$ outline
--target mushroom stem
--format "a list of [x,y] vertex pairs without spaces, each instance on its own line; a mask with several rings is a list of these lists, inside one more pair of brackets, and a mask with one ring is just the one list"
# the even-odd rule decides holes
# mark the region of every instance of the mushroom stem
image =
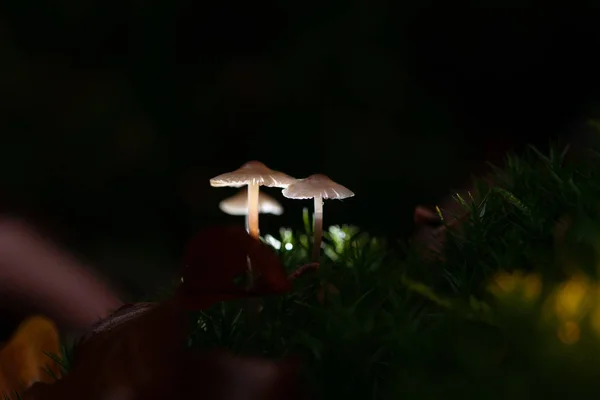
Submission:
[[314,198],[314,212],[313,216],[314,220],[314,224],[313,237],[314,235],[312,258],[313,262],[317,262],[319,260],[323,229],[323,200],[321,196],[319,196]]
[[253,182],[248,184],[248,212],[247,214],[248,226],[249,235],[258,240],[259,236],[259,224],[258,220],[259,214],[259,187],[258,183]]

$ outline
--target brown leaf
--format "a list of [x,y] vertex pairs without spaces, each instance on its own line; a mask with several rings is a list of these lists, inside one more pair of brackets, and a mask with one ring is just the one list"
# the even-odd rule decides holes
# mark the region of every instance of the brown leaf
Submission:
[[[222,350],[201,351],[190,352],[187,360],[188,364],[185,374],[183,392],[189,397],[200,398],[207,400],[290,400],[302,398],[302,391],[298,383],[299,364],[298,360],[292,358],[278,362],[256,357],[241,357]],[[198,377],[202,377],[202,381],[198,382]]]
[[182,338],[173,333],[177,325],[156,332],[158,322],[165,322],[177,314],[172,307],[182,309],[181,305],[173,301],[158,305],[145,303],[125,306],[111,318],[96,327],[95,333],[78,347],[75,361],[76,366],[65,378],[51,385],[36,385],[27,393],[26,400],[114,399],[133,400],[167,399],[188,397],[209,400],[286,400],[301,399],[302,391],[298,381],[299,362],[293,359],[276,362],[260,358],[240,357],[221,350],[202,351],[185,349],[172,344],[183,344]]
[[[283,363],[281,369],[268,360],[245,359],[218,352],[197,353],[184,349],[189,332],[186,325],[186,310],[205,308],[217,301],[240,297],[282,292],[291,288],[277,255],[266,246],[250,237],[241,227],[222,227],[203,231],[192,241],[188,251],[183,284],[172,298],[161,304],[143,303],[123,306],[109,318],[97,324],[86,338],[76,347],[73,366],[65,378],[51,385],[36,384],[27,394],[26,400],[63,400],[78,399],[96,400],[122,399],[126,400],[171,399],[190,395],[206,400],[215,399],[251,399],[260,400],[291,399],[290,389],[297,375],[291,363]],[[249,292],[234,285],[234,279],[247,269],[247,257],[251,260],[254,270],[259,273],[253,290]],[[243,393],[231,392],[238,387]]]
[[65,378],[51,385],[36,385],[28,394],[28,399],[108,399],[115,395],[115,391],[132,394],[127,399],[144,399],[151,395],[156,399],[167,398],[178,385],[178,367],[181,363],[187,331],[185,327],[185,317],[182,305],[174,299],[150,308],[146,304],[139,306],[125,306],[97,327],[95,331],[75,348],[73,366]]

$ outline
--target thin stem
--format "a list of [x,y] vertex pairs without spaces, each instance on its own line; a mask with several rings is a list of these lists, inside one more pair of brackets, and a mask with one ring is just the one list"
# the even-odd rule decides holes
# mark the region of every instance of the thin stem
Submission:
[[248,291],[250,291],[254,289],[254,276],[252,268],[251,260],[249,256],[247,256],[247,263],[246,278],[247,276],[246,289]]
[[321,246],[323,229],[323,200],[320,196],[314,198],[314,212],[313,216],[314,220],[314,239],[313,246],[312,259],[314,262],[318,262],[320,254],[320,250]]
[[[248,208],[245,220],[246,228],[247,232],[255,239],[259,239],[259,185],[255,183],[250,183],[248,186]],[[258,316],[260,304],[258,299],[250,298],[246,300],[245,308],[248,312],[250,317],[250,321],[255,327],[258,323]],[[246,276],[247,278],[246,289],[249,293],[254,290],[254,275],[251,260],[249,256],[247,256],[247,266]]]
[[248,184],[248,228],[249,234],[254,238],[258,240],[259,236],[259,185],[253,182]]

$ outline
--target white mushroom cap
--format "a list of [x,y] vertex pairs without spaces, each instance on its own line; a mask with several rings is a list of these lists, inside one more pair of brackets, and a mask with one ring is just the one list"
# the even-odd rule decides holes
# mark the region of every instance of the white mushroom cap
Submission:
[[234,171],[220,175],[210,180],[211,187],[241,187],[253,183],[260,186],[275,187],[279,187],[284,188],[297,180],[281,172],[269,169],[262,163],[258,161],[251,161]]
[[[248,190],[245,188],[235,195],[220,202],[218,207],[225,213],[231,215],[247,215],[248,211]],[[259,194],[259,213],[263,213],[278,215],[283,214],[283,207],[275,199],[261,191]]]
[[353,197],[354,193],[345,187],[333,181],[325,175],[320,174],[316,174],[303,179],[299,180],[285,188],[282,193],[286,198],[297,199],[310,199],[318,197],[325,199],[343,199]]

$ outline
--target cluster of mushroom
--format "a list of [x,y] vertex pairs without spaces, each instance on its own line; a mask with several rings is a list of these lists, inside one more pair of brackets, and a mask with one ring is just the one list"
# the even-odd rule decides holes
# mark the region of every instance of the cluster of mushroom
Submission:
[[318,261],[323,233],[323,199],[344,199],[354,196],[353,192],[322,174],[316,174],[303,179],[296,179],[281,172],[272,170],[259,161],[250,161],[235,171],[223,174],[211,179],[210,184],[214,187],[248,187],[235,196],[220,203],[221,210],[231,215],[246,215],[247,230],[252,237],[259,239],[259,212],[281,215],[284,211],[280,204],[269,196],[260,192],[260,186],[283,188],[282,193],[284,197],[292,199],[314,199],[314,230],[313,261]]

